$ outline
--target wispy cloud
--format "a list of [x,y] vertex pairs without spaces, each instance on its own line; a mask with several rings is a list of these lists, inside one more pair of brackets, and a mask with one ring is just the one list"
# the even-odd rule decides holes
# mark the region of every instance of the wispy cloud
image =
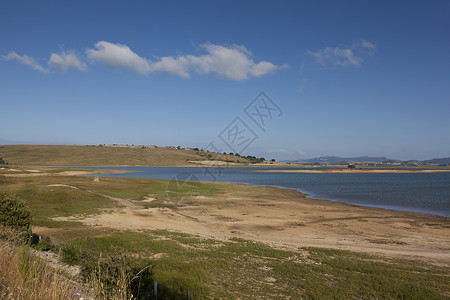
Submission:
[[303,151],[304,150],[298,149],[297,149],[296,153],[301,155],[305,155],[307,153]]
[[293,151],[281,148],[282,149],[266,149],[265,152],[271,154],[278,154],[286,156],[286,155],[291,156],[301,155],[305,155],[307,153],[299,149]]
[[71,68],[73,68],[82,71],[87,71],[87,67],[85,63],[81,62],[76,53],[72,51],[67,53],[63,51],[61,54],[52,53],[48,62],[49,66],[53,69],[59,71],[66,71]]
[[107,67],[112,69],[121,68],[127,68],[132,70],[142,75],[149,73],[152,69],[150,63],[147,59],[141,57],[132,51],[128,46],[120,44],[116,44],[104,41],[100,41],[95,44],[95,49],[88,49],[87,54],[88,58],[101,64]]
[[328,47],[315,51],[308,50],[306,54],[312,57],[315,61],[317,63],[325,67],[331,64],[332,65],[338,66],[346,68],[353,66],[360,67],[363,61],[363,56],[367,54],[372,55],[376,52],[376,45],[365,40],[360,40],[354,42],[352,46]]
[[365,40],[360,40],[358,41],[357,42],[356,47],[358,47],[358,46],[366,48],[373,52],[375,52],[377,50],[376,45]]
[[262,61],[258,63],[255,63],[252,58],[252,53],[245,48],[244,46],[234,45],[227,47],[219,45],[209,44],[203,44],[202,47],[209,53],[199,56],[187,56],[198,73],[202,74],[215,73],[228,79],[233,80],[245,80],[251,77],[260,77],[287,66],[279,66],[267,61]]
[[11,51],[8,55],[4,56],[1,56],[6,60],[16,60],[21,63],[30,67],[42,73],[48,73],[49,71],[36,62],[34,59],[26,55],[22,55],[22,56],[13,51]]
[[[146,75],[153,72],[161,72],[185,78],[190,78],[194,72],[199,75],[214,74],[229,80],[242,81],[254,77],[259,78],[280,69],[288,67],[285,65],[276,65],[268,61],[255,61],[251,52],[241,45],[236,45],[226,46],[207,43],[199,47],[206,53],[199,55],[188,55],[166,56],[150,59],[140,56],[132,50],[127,45],[105,41],[98,41],[93,48],[86,49],[86,55],[89,61],[96,63],[111,69],[128,69],[135,72],[140,75]],[[34,59],[25,55],[21,56],[14,52],[2,57],[7,60],[16,60],[33,68],[43,73],[49,73],[51,70],[63,72],[71,69],[76,69],[82,71],[88,71],[87,64],[82,61],[78,56],[74,50],[66,52],[62,51],[60,54],[52,53],[48,62],[48,69],[36,63]]]
[[293,153],[294,152],[284,149],[267,149],[266,152],[269,153],[276,153],[287,154],[292,155]]
[[250,52],[243,46],[234,45],[229,47],[211,44],[204,44],[200,47],[206,51],[206,54],[197,56],[193,55],[165,56],[160,58],[154,62],[150,60],[140,56],[134,52],[126,45],[116,44],[104,41],[100,41],[95,44],[95,49],[88,49],[87,54],[89,59],[99,62],[105,66],[111,68],[128,68],[142,75],[158,71],[186,78],[191,77],[191,73],[205,74],[214,73],[231,80],[245,80],[251,77],[260,77],[286,66],[278,66],[266,61],[255,63]]
[[[73,50],[67,53],[63,51],[62,54],[52,53],[48,62],[49,67],[54,70],[59,71],[66,71],[71,68],[77,69],[81,71],[87,71],[87,67],[85,63],[82,63]],[[42,73],[48,73],[51,71],[49,69],[42,66],[36,62],[33,58],[26,55],[20,55],[13,51],[12,51],[7,55],[2,57],[7,60],[15,60],[36,70]]]

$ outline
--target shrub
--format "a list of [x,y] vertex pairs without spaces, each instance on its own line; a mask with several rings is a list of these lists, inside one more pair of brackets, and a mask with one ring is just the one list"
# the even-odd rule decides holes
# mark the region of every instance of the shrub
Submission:
[[50,238],[51,237],[45,236],[38,240],[38,241],[36,245],[35,244],[35,249],[37,250],[44,251],[48,251],[52,249],[52,246]]
[[67,243],[63,243],[59,245],[59,251],[61,258],[63,262],[69,265],[74,265],[78,263],[79,263],[79,258],[81,255],[81,250],[73,244]]
[[11,227],[22,232],[30,234],[31,214],[26,205],[15,196],[10,194],[4,193],[0,193],[0,224]]
[[100,292],[100,297],[108,299],[114,296],[123,299],[129,299],[133,297],[137,299],[150,299],[151,295],[153,281],[151,277],[153,275],[152,266],[148,262],[122,253],[118,248],[116,252],[120,254],[102,256],[95,252],[83,252],[80,259],[81,269],[81,274],[85,281],[91,284],[94,289]]
[[5,226],[1,224],[0,225],[0,241],[15,245],[20,245],[23,241],[23,233],[9,226]]

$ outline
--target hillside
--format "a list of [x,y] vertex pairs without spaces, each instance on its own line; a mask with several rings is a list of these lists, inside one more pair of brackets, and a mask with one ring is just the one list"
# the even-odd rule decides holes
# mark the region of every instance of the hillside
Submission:
[[[8,164],[35,166],[183,166],[190,165],[189,161],[208,160],[208,153],[201,151],[172,149],[163,147],[156,148],[135,146],[88,146],[66,145],[0,145],[0,155]],[[233,155],[222,155],[221,159],[234,162],[247,162],[247,160]]]
[[429,160],[423,161],[427,163],[438,164],[450,164],[450,157],[445,157],[447,158],[437,158]]

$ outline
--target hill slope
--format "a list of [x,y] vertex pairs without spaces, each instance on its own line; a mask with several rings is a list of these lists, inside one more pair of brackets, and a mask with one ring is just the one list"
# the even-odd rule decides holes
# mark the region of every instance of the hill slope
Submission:
[[[162,147],[154,148],[143,148],[136,146],[86,146],[64,145],[0,145],[0,156],[10,164],[44,166],[178,166],[187,165],[189,160],[195,161],[207,159],[207,154],[201,151],[171,149]],[[229,161],[246,161],[245,159],[225,154],[222,158]]]

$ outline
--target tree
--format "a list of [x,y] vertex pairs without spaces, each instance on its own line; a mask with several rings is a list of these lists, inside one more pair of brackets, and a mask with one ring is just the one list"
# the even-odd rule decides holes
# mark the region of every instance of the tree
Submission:
[[271,159],[272,163],[273,162],[277,161],[275,159]]
[[355,167],[355,165],[353,164],[348,164],[348,168],[350,169],[354,169]]

